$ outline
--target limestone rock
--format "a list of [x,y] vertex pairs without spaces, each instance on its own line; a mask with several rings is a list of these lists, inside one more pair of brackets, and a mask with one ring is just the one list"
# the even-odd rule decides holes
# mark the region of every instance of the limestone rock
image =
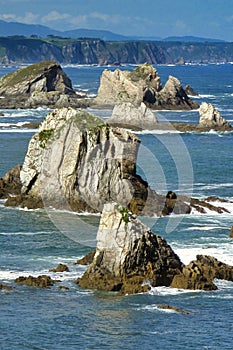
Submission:
[[113,105],[124,102],[130,102],[138,105],[142,102],[154,109],[161,109],[165,108],[170,109],[189,109],[198,108],[198,104],[189,98],[182,87],[178,79],[170,77],[163,89],[162,86],[161,81],[156,69],[152,66],[148,64],[143,64],[131,71],[122,71],[117,68],[114,72],[106,70],[102,73],[99,90],[95,102],[99,104],[108,104]]
[[141,206],[146,199],[148,184],[136,174],[136,164],[137,152],[140,141],[135,135],[123,129],[109,127],[99,118],[84,111],[68,108],[55,110],[46,117],[39,130],[31,139],[20,175],[22,186],[22,194],[29,198],[42,199],[45,206],[82,211],[101,212],[105,201],[115,200],[124,206],[136,201],[136,207]]
[[195,109],[199,107],[198,104],[190,99],[183,88],[180,81],[175,77],[171,76],[169,76],[169,78],[166,83],[164,87],[161,91],[158,92],[158,97],[159,105],[164,107],[162,108],[173,109]]
[[154,130],[157,125],[157,119],[155,115],[143,102],[138,106],[135,105],[130,102],[125,102],[115,105],[113,110],[112,115],[107,121],[108,124],[114,126],[118,126],[132,129],[133,130]]
[[53,61],[45,61],[35,64],[31,65],[25,68],[22,68],[14,72],[8,74],[4,76],[0,79],[0,94],[4,96],[11,95],[30,94],[35,91],[39,92],[43,92],[58,91],[61,93],[65,93],[76,94],[72,87],[71,81],[64,72],[59,64]]
[[163,238],[154,234],[148,227],[141,222],[125,208],[120,207],[115,203],[109,203],[104,206],[97,235],[97,245],[94,259],[82,277],[78,280],[78,284],[85,288],[118,291],[122,293],[135,293],[145,291],[150,289],[148,283],[153,286],[169,286],[175,275],[181,272],[182,268],[182,262]]
[[200,107],[199,114],[200,114],[199,125],[205,127],[209,127],[214,128],[219,127],[223,128],[227,128],[230,126],[226,119],[221,116],[221,115],[212,104],[209,104],[205,102],[203,102]]

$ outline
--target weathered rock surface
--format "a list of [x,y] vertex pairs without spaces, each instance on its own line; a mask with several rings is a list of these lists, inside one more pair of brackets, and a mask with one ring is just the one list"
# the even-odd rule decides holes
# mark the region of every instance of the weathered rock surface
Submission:
[[82,288],[112,291],[116,291],[122,294],[138,293],[148,291],[151,287],[162,286],[169,286],[175,288],[209,290],[216,290],[217,288],[213,281],[215,279],[221,279],[233,281],[233,266],[228,265],[219,261],[214,257],[198,255],[196,260],[191,262],[185,266],[163,238],[154,234],[147,226],[143,224],[125,208],[120,207],[115,203],[109,203],[104,206],[97,235],[97,245],[95,254],[93,260],[82,277],[76,281]]
[[0,108],[26,108],[49,107],[77,106],[81,104],[85,104],[87,102],[80,102],[79,98],[84,96],[83,94],[78,95],[72,87],[72,83],[59,64],[53,61],[42,61],[44,62],[37,63],[8,74],[4,76],[0,79],[0,94],[2,97],[0,100]]
[[156,116],[143,102],[138,106],[136,106],[130,102],[123,102],[123,103],[115,105],[111,117],[107,119],[107,123],[112,126],[118,126],[126,128],[129,128],[133,130],[152,130],[156,127],[158,122]]
[[105,69],[102,74],[98,94],[95,100],[96,103],[101,104],[114,105],[123,102],[129,102],[140,105],[142,101],[148,106],[154,109],[194,109],[198,108],[198,104],[190,99],[182,87],[180,81],[176,78],[170,76],[163,89],[160,78],[155,68],[148,64],[144,64],[131,71],[122,71],[117,69],[113,72]]
[[209,104],[205,102],[202,102],[201,106],[199,111],[200,115],[199,125],[203,127],[209,127],[213,128],[218,127],[228,128],[229,127],[229,123],[221,115],[212,104]]
[[230,234],[229,237],[232,238],[233,238],[233,225],[230,230]]
[[53,284],[59,281],[51,279],[51,277],[46,275],[41,275],[37,277],[29,276],[27,277],[21,276],[15,279],[15,282],[21,284],[29,286],[37,287],[42,288],[47,288],[55,285]]
[[48,272],[56,272],[54,273],[61,272],[69,272],[69,269],[67,265],[63,264],[58,264],[58,266],[56,268],[48,270],[50,271]]
[[149,227],[143,224],[125,208],[120,207],[115,203],[110,203],[105,205],[101,218],[97,235],[97,246],[95,255],[92,263],[82,277],[78,280],[78,284],[84,288],[96,289],[114,291],[119,291],[123,293],[133,293],[142,292],[150,289],[149,283],[153,286],[169,286],[174,276],[182,271],[182,264],[180,260],[163,238],[153,234]]
[[8,196],[13,194],[16,195],[21,193],[21,187],[22,187],[20,179],[20,172],[22,167],[21,165],[17,165],[17,166],[11,169],[7,172],[3,178],[0,178],[0,198],[7,198]]

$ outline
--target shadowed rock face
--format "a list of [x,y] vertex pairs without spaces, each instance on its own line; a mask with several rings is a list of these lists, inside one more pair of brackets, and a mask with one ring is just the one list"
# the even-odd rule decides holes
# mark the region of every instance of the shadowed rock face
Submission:
[[155,109],[193,109],[198,108],[198,104],[190,99],[182,87],[180,82],[177,78],[170,76],[167,82],[163,88],[157,72],[155,68],[148,64],[144,64],[131,71],[122,71],[118,69],[113,72],[106,69],[102,74],[97,97],[94,101],[99,104],[107,104],[114,105],[123,102],[130,102],[136,104],[143,102],[148,106]]

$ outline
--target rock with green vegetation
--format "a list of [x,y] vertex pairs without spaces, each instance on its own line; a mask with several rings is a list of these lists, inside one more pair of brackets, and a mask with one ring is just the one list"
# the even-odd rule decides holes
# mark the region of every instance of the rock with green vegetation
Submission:
[[72,87],[71,81],[58,63],[53,61],[43,61],[17,70],[6,75],[0,79],[0,94],[2,97],[0,106],[6,108],[26,108],[49,107],[77,106],[79,103],[79,98],[85,95],[78,95]]
[[161,81],[156,69],[152,65],[145,63],[136,68],[132,71],[116,69],[115,71],[106,70],[102,73],[99,90],[95,102],[99,104],[111,104],[113,105],[124,102],[129,102],[140,105],[143,101],[148,106],[155,109],[194,109],[198,108],[198,104],[190,99],[187,95],[180,82],[178,79],[170,76],[163,89]]

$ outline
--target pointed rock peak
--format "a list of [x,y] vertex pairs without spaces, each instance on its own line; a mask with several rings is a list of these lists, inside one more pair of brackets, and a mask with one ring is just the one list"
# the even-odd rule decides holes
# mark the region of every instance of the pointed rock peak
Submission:
[[200,119],[199,120],[199,125],[205,127],[220,127],[225,126],[229,127],[230,126],[226,119],[222,117],[219,111],[215,108],[213,104],[202,102],[202,103],[199,110]]

